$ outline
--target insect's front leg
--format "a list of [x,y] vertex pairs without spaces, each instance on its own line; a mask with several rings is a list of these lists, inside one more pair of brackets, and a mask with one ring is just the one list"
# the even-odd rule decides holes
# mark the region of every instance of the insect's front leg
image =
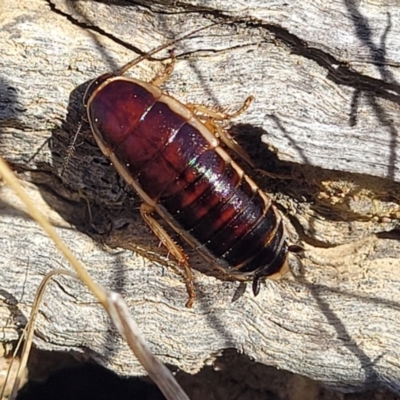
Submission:
[[251,103],[254,99],[254,96],[248,96],[241,107],[237,110],[231,113],[221,110],[211,108],[200,104],[192,103],[186,104],[186,107],[191,110],[201,119],[201,115],[208,116],[214,120],[221,121],[226,121],[235,118],[247,110]]

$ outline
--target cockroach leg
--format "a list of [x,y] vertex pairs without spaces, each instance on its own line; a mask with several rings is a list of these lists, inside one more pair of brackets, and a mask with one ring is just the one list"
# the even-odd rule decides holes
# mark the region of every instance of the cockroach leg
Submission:
[[247,109],[254,98],[253,96],[249,96],[240,108],[233,113],[229,113],[218,110],[214,110],[202,105],[196,104],[187,104],[186,107],[190,109],[204,124],[206,127],[230,149],[249,165],[254,168],[254,164],[247,153],[223,127],[219,122],[224,122],[236,117],[242,113]]
[[185,273],[183,274],[185,281],[189,298],[186,304],[186,307],[191,308],[196,297],[193,279],[193,274],[187,260],[187,257],[180,246],[178,246],[160,224],[153,218],[152,214],[154,210],[152,207],[145,203],[143,203],[140,208],[141,215],[144,220],[149,227],[167,249],[175,258],[178,262],[179,266],[184,269]]
[[165,65],[163,70],[159,71],[156,75],[150,82],[153,85],[159,87],[163,85],[170,77],[174,69],[175,63],[176,63],[176,59],[174,51],[172,50],[170,54],[171,54],[171,61]]
[[247,110],[254,98],[253,96],[249,96],[244,102],[242,106],[237,110],[232,113],[229,113],[225,111],[210,108],[206,106],[199,104],[192,103],[186,104],[186,107],[194,113],[201,119],[201,115],[206,116],[218,121],[226,121],[234,118],[238,116]]
[[178,246],[164,229],[152,216],[154,209],[150,206],[145,203],[141,205],[140,211],[143,218],[153,232],[160,240],[163,244],[168,250],[177,260],[181,265],[187,264],[187,258],[182,249]]
[[247,153],[236,141],[226,130],[212,119],[210,118],[204,122],[204,125],[219,139],[231,150],[239,157],[251,167],[256,168],[250,157]]

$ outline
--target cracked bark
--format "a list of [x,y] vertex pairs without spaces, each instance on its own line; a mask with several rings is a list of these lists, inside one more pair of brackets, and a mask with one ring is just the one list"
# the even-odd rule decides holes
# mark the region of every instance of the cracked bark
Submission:
[[[49,216],[65,240],[99,282],[124,294],[155,353],[164,361],[194,374],[214,354],[225,348],[236,348],[261,363],[300,373],[344,390],[383,384],[399,393],[399,325],[400,273],[398,232],[399,204],[399,61],[399,20],[397,3],[352,5],[351,1],[331,2],[276,3],[273,10],[259,1],[232,4],[221,0],[200,7],[194,0],[171,4],[152,2],[131,3],[75,2],[28,0],[1,5],[2,72],[0,84],[1,152],[11,164],[40,209]],[[71,138],[82,113],[81,100],[85,82],[128,61],[140,51],[145,52],[176,36],[208,23],[217,15],[222,24],[176,45],[177,68],[164,89],[184,102],[198,102],[236,109],[250,93],[257,99],[246,113],[233,122],[233,131],[254,159],[258,167],[290,179],[272,179],[254,171],[253,176],[284,212],[292,241],[304,245],[305,255],[301,261],[292,258],[293,273],[280,283],[266,282],[256,300],[236,282],[227,282],[196,272],[197,301],[194,310],[185,310],[186,288],[172,269],[165,266],[166,254],[140,220],[137,197],[126,187],[86,133],[78,139],[78,146],[63,178],[58,176]],[[30,310],[33,293],[43,275],[53,267],[69,267],[40,230],[23,212],[16,197],[5,187],[1,187],[1,291],[0,316],[4,342],[15,339]],[[39,348],[71,350],[87,353],[121,374],[136,374],[142,371],[115,334],[102,310],[79,283],[60,279],[49,288],[38,322],[36,344]],[[143,62],[131,73],[146,81],[162,67],[160,62]],[[203,272],[207,267],[189,248],[192,266]],[[30,158],[49,137],[51,141],[29,162]]]

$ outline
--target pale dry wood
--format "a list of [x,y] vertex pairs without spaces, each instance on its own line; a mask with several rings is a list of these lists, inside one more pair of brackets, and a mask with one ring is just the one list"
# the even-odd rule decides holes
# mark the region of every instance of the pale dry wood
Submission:
[[[197,372],[212,355],[225,348],[236,348],[262,363],[293,371],[344,389],[382,384],[400,393],[399,321],[400,281],[399,242],[395,235],[400,214],[397,131],[400,120],[398,93],[400,20],[398,4],[363,3],[357,8],[348,2],[291,2],[291,7],[275,1],[273,6],[265,2],[180,2],[180,10],[171,3],[113,4],[99,2],[25,1],[0,3],[1,82],[0,87],[0,152],[12,163],[41,210],[48,214],[62,235],[100,283],[124,293],[133,314],[157,355],[164,361],[191,372]],[[166,255],[140,219],[139,204],[88,136],[78,138],[78,146],[63,178],[58,177],[69,142],[83,112],[81,101],[84,83],[103,72],[119,67],[135,55],[213,20],[204,10],[220,10],[220,25],[176,45],[178,62],[166,89],[182,101],[237,108],[250,93],[256,97],[255,103],[235,123],[235,130],[260,167],[292,178],[283,181],[256,177],[266,191],[272,194],[285,214],[293,242],[301,242],[306,250],[301,268],[293,256],[293,274],[280,283],[267,282],[255,300],[248,289],[238,297],[238,284],[195,273],[198,298],[194,310],[185,309],[185,284],[171,269],[152,260],[165,261]],[[17,200],[7,188],[1,188],[0,267],[0,326],[4,326],[2,342],[17,338],[17,328],[26,322],[35,288],[48,269],[67,265],[32,221],[19,208]],[[140,367],[114,333],[103,311],[80,284],[60,277],[51,287],[39,318],[36,343],[40,348],[82,351],[122,374],[142,373]],[[158,62],[144,62],[131,73],[148,80],[162,67]],[[261,134],[276,153],[278,158],[260,146]],[[202,271],[207,267],[191,252],[191,263]],[[48,137],[52,139],[28,164],[29,159]],[[141,250],[147,258],[126,249]],[[233,16],[248,25],[231,22]],[[299,163],[286,165],[277,159]],[[190,9],[192,13],[173,13]]]

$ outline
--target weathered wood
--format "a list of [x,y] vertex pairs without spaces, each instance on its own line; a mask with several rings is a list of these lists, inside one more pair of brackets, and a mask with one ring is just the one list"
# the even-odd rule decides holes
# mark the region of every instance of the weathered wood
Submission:
[[[0,3],[1,80],[0,85],[0,152],[11,163],[39,208],[49,216],[62,236],[99,282],[124,293],[134,316],[157,355],[166,362],[190,372],[198,371],[215,352],[234,347],[260,362],[302,374],[346,390],[383,384],[400,393],[399,345],[400,317],[400,244],[395,234],[399,227],[399,156],[397,130],[400,125],[399,76],[400,11],[398,3],[348,5],[352,2],[298,2],[292,6],[276,2],[273,7],[259,0],[238,2],[220,0],[212,2],[181,1],[179,5],[149,2],[134,3],[26,0]],[[260,167],[291,179],[276,180],[255,175],[263,188],[274,197],[287,218],[287,225],[293,241],[303,244],[306,253],[300,264],[292,257],[293,274],[281,282],[266,282],[258,298],[253,298],[249,289],[239,296],[238,285],[196,272],[197,299],[194,310],[185,309],[186,289],[179,276],[161,263],[167,256],[137,215],[139,202],[113,170],[88,134],[80,137],[74,155],[63,177],[59,176],[68,145],[83,111],[81,101],[85,82],[170,39],[214,20],[206,11],[218,10],[221,24],[176,45],[177,66],[165,89],[184,102],[199,102],[236,109],[250,93],[257,98],[248,111],[235,121],[234,131]],[[28,218],[9,189],[1,187],[0,252],[0,326],[4,326],[2,341],[16,339],[18,324],[26,323],[35,289],[46,272],[59,266],[69,268],[39,228]],[[104,312],[80,283],[61,278],[51,285],[40,313],[35,344],[45,349],[69,349],[90,354],[112,369],[124,374],[142,373],[140,367],[114,333]],[[162,67],[159,62],[144,62],[131,73],[146,80]],[[191,252],[191,264],[203,271],[207,266]],[[272,152],[260,146],[261,136]],[[51,141],[29,160],[49,137]]]

